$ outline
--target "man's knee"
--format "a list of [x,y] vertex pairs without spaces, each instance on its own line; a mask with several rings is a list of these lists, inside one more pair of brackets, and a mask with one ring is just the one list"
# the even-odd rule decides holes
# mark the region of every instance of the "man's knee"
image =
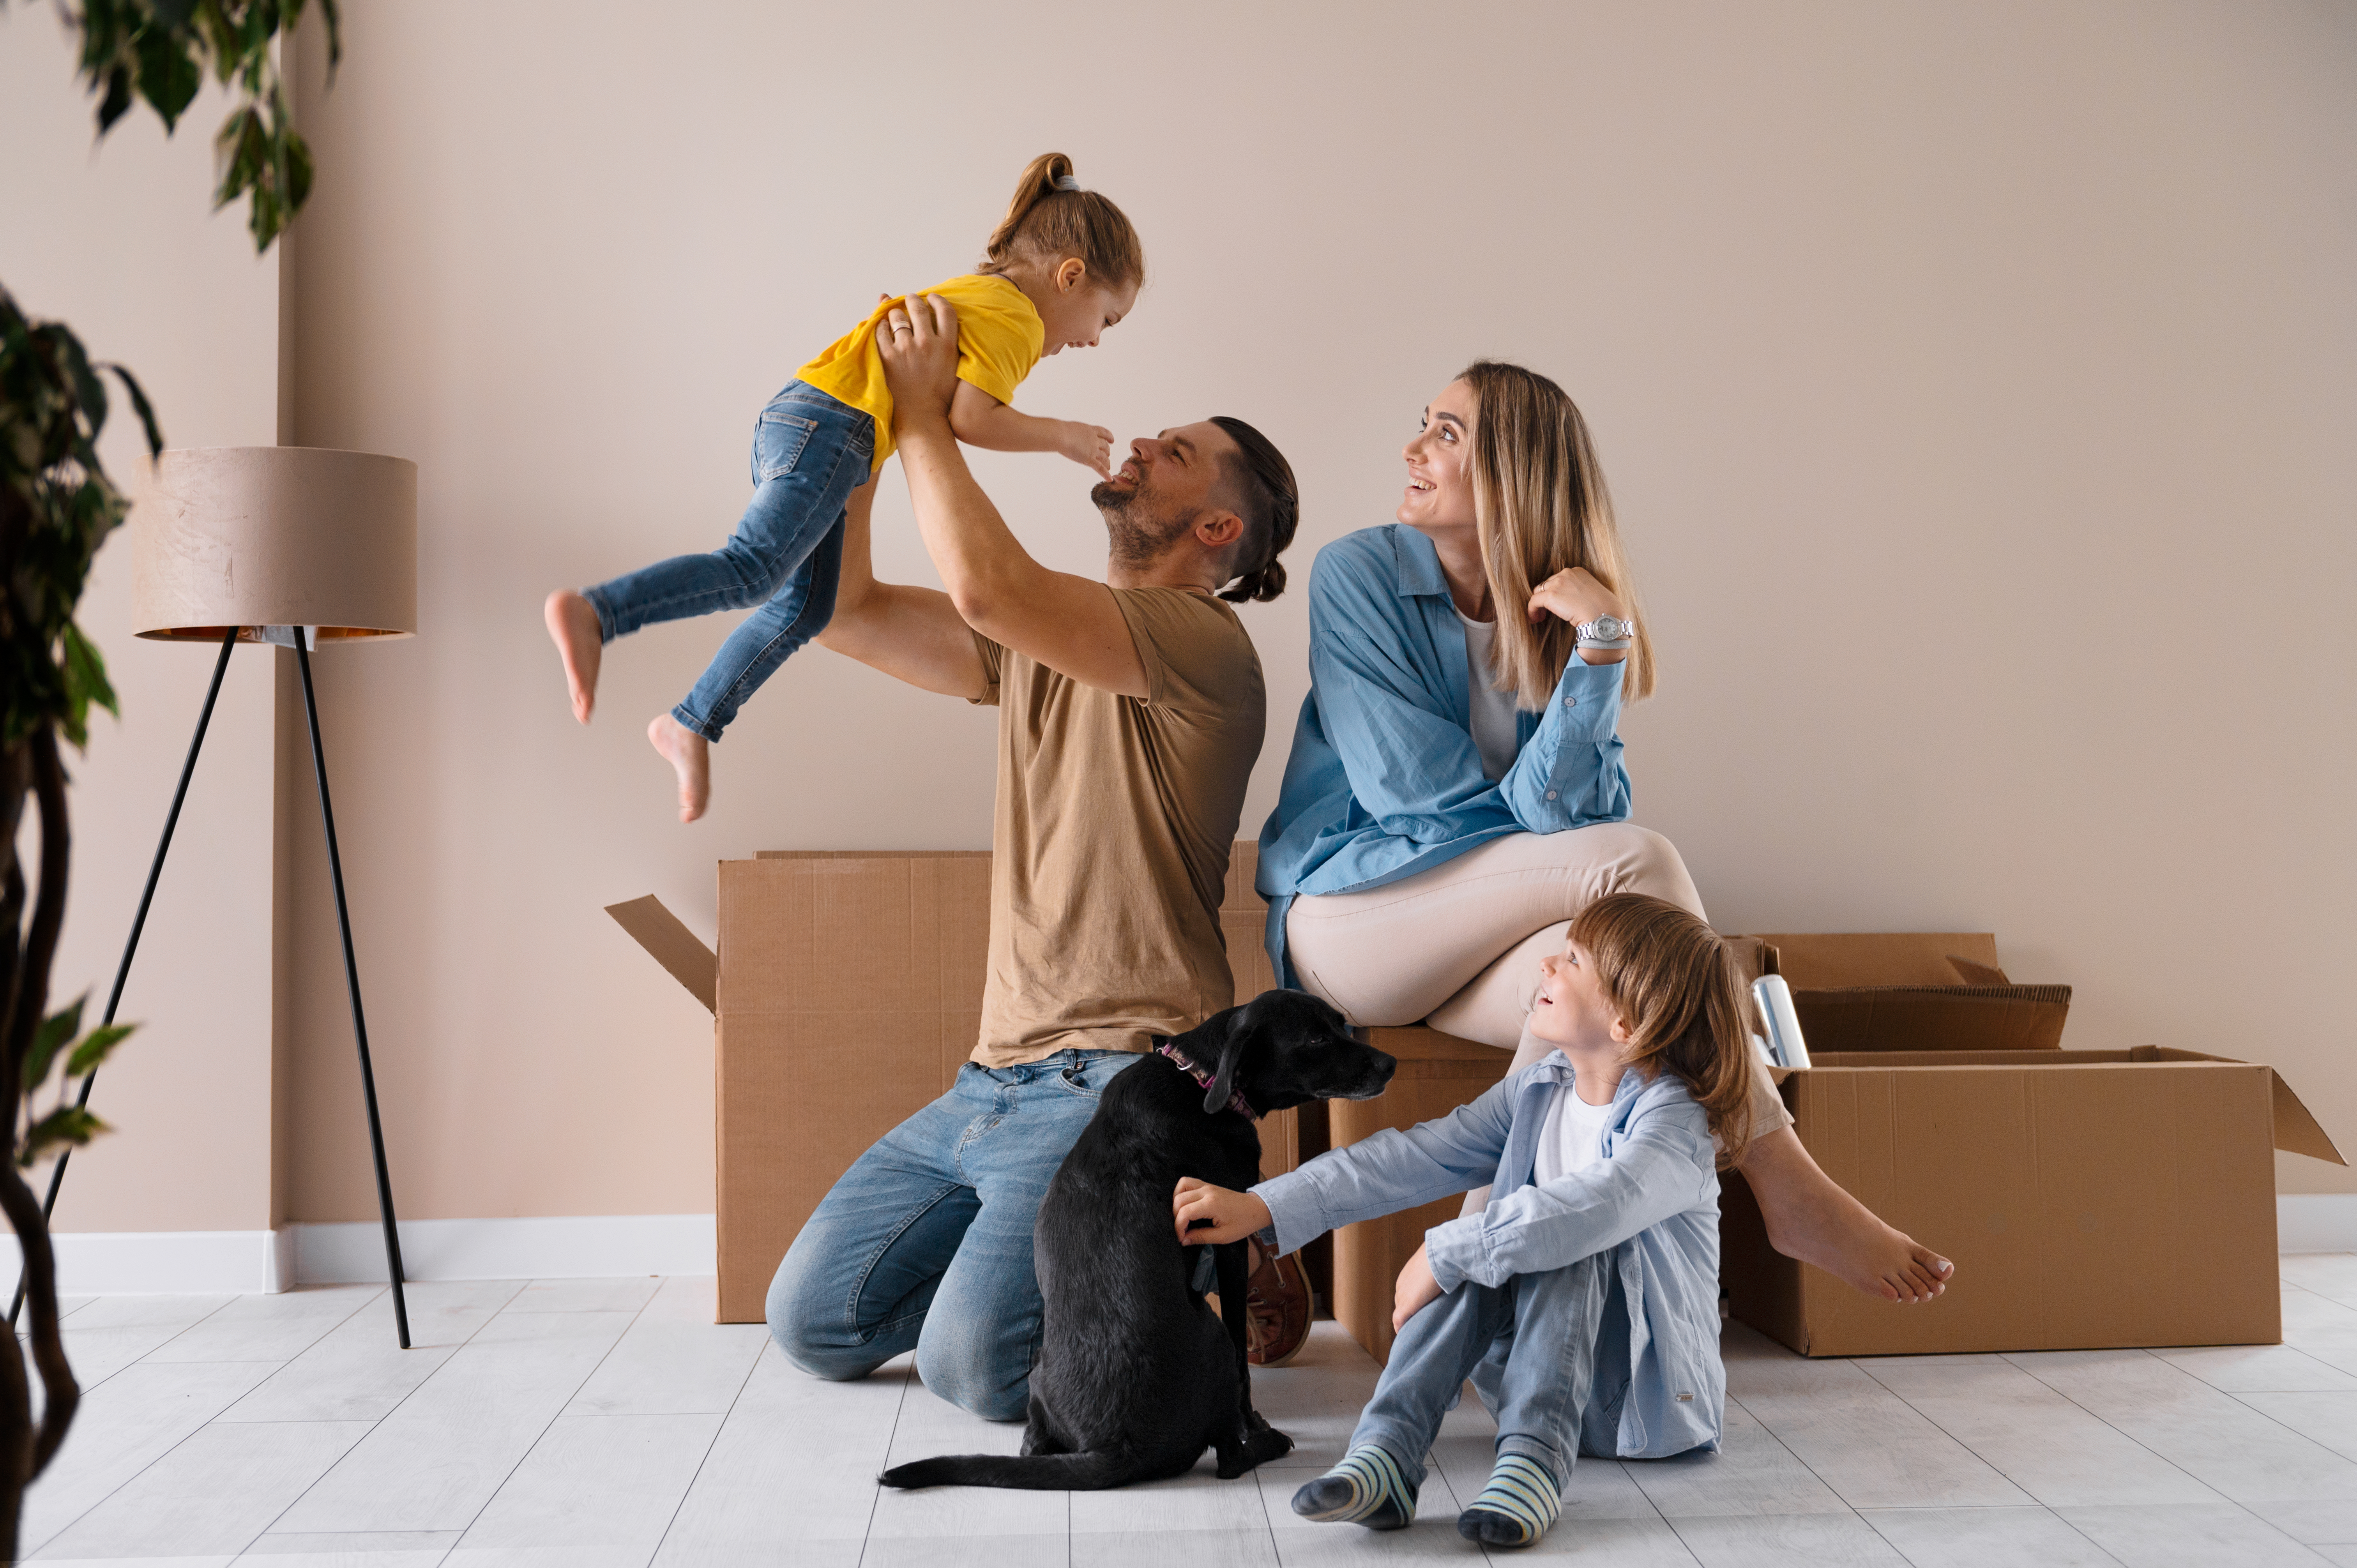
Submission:
[[774,1278],[765,1302],[765,1316],[770,1333],[787,1360],[803,1372],[830,1380],[847,1380],[864,1376],[878,1363],[874,1352],[845,1320],[839,1301],[829,1313],[813,1279],[798,1266],[791,1250]]
[[929,1334],[920,1339],[914,1357],[919,1376],[930,1392],[987,1421],[1023,1420],[1028,1412],[1030,1358],[1027,1351],[1018,1358],[1003,1347],[964,1336]]

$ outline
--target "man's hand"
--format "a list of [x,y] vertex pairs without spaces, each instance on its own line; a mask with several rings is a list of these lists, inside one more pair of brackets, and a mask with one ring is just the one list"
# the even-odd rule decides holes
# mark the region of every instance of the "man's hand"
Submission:
[[1074,421],[1062,423],[1058,449],[1060,454],[1095,471],[1102,478],[1111,478],[1110,456],[1113,434],[1109,429]]
[[888,390],[894,398],[894,435],[927,423],[947,424],[950,405],[957,385],[957,317],[954,306],[942,297],[916,294],[889,310],[877,328],[877,340]]
[[1273,1219],[1265,1202],[1252,1194],[1224,1188],[1190,1177],[1180,1177],[1176,1185],[1173,1202],[1176,1231],[1181,1245],[1216,1244],[1239,1240],[1268,1226]]
[[1446,1294],[1438,1284],[1431,1270],[1425,1247],[1420,1245],[1403,1268],[1396,1283],[1392,1324],[1394,1333],[1398,1333],[1416,1312]]

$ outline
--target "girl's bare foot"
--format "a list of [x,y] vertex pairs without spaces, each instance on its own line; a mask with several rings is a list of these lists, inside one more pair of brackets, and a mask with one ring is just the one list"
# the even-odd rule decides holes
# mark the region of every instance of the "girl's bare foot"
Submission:
[[602,650],[601,629],[597,611],[580,593],[561,589],[549,595],[544,604],[544,621],[561,656],[576,719],[586,725],[593,710]]
[[708,800],[709,744],[704,737],[680,725],[667,714],[651,721],[647,736],[655,749],[676,769],[679,785],[680,821],[690,823],[704,814]]

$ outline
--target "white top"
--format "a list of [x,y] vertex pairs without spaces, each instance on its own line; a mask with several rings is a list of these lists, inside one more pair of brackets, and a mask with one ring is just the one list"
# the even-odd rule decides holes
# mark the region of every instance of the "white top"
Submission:
[[1518,752],[1515,693],[1493,689],[1491,658],[1497,628],[1495,622],[1476,622],[1458,613],[1464,628],[1468,659],[1470,729],[1486,777],[1492,781],[1501,779]]
[[1591,1106],[1579,1099],[1574,1083],[1566,1082],[1555,1096],[1543,1122],[1535,1153],[1534,1182],[1541,1185],[1577,1172],[1601,1160],[1600,1140],[1612,1112],[1612,1105]]

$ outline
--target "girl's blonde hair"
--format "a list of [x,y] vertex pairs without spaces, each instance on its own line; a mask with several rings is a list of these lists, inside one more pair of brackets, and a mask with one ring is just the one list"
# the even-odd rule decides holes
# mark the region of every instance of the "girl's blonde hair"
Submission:
[[1652,695],[1656,680],[1653,650],[1601,469],[1577,407],[1555,381],[1518,365],[1480,360],[1458,377],[1473,391],[1479,405],[1470,454],[1477,532],[1497,618],[1491,671],[1495,690],[1514,692],[1521,709],[1542,711],[1576,650],[1576,628],[1552,613],[1534,628],[1523,612],[1532,591],[1560,570],[1582,566],[1625,602],[1636,628],[1624,662],[1623,698],[1630,702]]
[[1606,996],[1620,1012],[1634,1036],[1628,1061],[1650,1077],[1665,1068],[1684,1081],[1703,1108],[1719,1145],[1719,1168],[1739,1164],[1749,1139],[1752,1072],[1749,1027],[1735,961],[1719,936],[1699,918],[1667,901],[1646,895],[1625,893],[1604,896],[1587,906],[1571,923],[1570,938],[1586,954]]
[[1081,257],[1094,282],[1112,288],[1145,283],[1143,246],[1132,223],[1107,196],[1077,188],[1071,158],[1060,152],[1036,156],[1024,170],[1006,215],[989,237],[978,274],[998,275],[1021,262]]

